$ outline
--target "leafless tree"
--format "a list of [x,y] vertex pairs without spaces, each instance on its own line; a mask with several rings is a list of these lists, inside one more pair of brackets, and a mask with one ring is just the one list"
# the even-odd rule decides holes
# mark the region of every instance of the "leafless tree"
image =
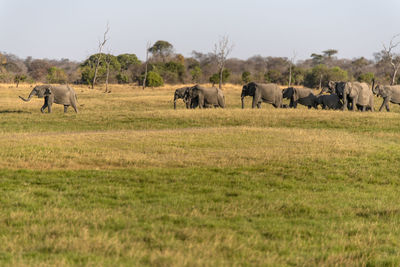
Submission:
[[105,32],[104,32],[102,41],[99,40],[98,47],[98,53],[96,56],[96,60],[95,71],[92,83],[92,89],[94,89],[94,85],[95,86],[99,67],[102,55],[102,51],[104,46],[109,39],[107,39],[107,35],[110,29],[109,24],[107,23]]
[[219,89],[222,89],[222,84],[223,72],[227,58],[231,52],[233,48],[233,45],[229,43],[229,37],[225,35],[220,38],[217,44],[215,44],[213,54],[214,52],[215,59],[218,67],[219,75]]
[[292,67],[295,63],[295,61],[297,54],[295,50],[293,50],[293,56],[288,60],[289,64],[289,79],[288,84],[289,88],[291,86],[292,74]]
[[146,86],[146,82],[148,69],[149,53],[150,47],[151,47],[151,43],[149,42],[147,42],[146,49],[146,55],[145,68],[145,72],[143,82],[142,89],[144,90]]
[[388,46],[384,44],[383,43],[383,48],[384,48],[381,53],[381,56],[382,60],[389,62],[391,66],[392,70],[391,85],[393,85],[396,83],[396,79],[397,73],[400,67],[400,55],[392,51],[400,44],[400,41],[395,42],[395,39],[400,36],[400,34],[397,34],[392,37]]

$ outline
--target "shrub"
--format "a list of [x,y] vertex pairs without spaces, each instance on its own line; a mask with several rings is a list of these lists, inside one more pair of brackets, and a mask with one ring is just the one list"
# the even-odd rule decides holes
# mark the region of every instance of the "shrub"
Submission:
[[146,86],[153,87],[158,87],[163,85],[164,83],[164,81],[162,77],[157,72],[153,71],[149,71],[147,74],[146,82]]
[[251,73],[247,71],[244,71],[241,76],[241,79],[244,84],[246,84],[250,82],[252,78],[251,77]]
[[373,73],[369,72],[367,73],[363,73],[361,74],[357,77],[357,81],[361,82],[365,82],[369,84],[371,84],[374,78],[375,78]]

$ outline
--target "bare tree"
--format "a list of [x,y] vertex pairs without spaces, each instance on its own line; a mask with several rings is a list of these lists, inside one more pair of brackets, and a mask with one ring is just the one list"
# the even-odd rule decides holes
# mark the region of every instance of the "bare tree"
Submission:
[[213,53],[218,67],[219,75],[219,89],[222,89],[222,84],[223,72],[228,55],[230,54],[233,48],[233,44],[229,44],[229,37],[227,36],[222,36],[219,40],[217,44],[215,44]]
[[105,32],[104,32],[102,41],[99,40],[98,47],[98,53],[96,56],[96,60],[95,71],[92,83],[92,88],[93,90],[96,82],[96,81],[101,58],[102,56],[102,51],[104,46],[109,39],[107,39],[107,35],[110,29],[109,24],[107,23]]
[[149,51],[151,47],[151,43],[149,42],[147,42],[146,49],[146,55],[145,68],[145,72],[143,82],[142,89],[144,90],[146,86],[146,82],[148,69],[149,53],[151,51]]
[[398,71],[400,67],[400,55],[393,52],[393,51],[400,43],[400,41],[394,42],[396,38],[400,36],[400,34],[395,34],[390,41],[389,45],[387,47],[384,43],[383,45],[383,49],[384,48],[381,53],[381,56],[382,60],[389,62],[391,66],[392,70],[392,74],[391,85],[394,85],[396,82],[396,76]]
[[295,50],[293,50],[293,56],[289,59],[288,63],[289,61],[289,76],[288,87],[292,86],[291,85],[292,75],[292,66],[294,65],[297,54]]

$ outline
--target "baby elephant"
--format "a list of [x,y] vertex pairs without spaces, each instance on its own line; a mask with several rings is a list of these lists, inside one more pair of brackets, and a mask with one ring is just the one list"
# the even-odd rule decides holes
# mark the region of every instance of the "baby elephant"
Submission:
[[342,104],[339,97],[335,94],[330,94],[332,95],[318,95],[316,98],[315,103],[315,107],[318,108],[318,105],[321,105],[323,109],[334,109],[334,110],[343,108],[342,107]]

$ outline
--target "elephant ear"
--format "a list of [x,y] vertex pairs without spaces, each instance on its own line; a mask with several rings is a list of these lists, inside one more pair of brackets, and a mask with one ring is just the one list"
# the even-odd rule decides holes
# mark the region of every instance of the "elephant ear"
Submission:
[[46,87],[44,91],[44,96],[48,96],[52,94],[52,91],[50,86],[48,87]]

